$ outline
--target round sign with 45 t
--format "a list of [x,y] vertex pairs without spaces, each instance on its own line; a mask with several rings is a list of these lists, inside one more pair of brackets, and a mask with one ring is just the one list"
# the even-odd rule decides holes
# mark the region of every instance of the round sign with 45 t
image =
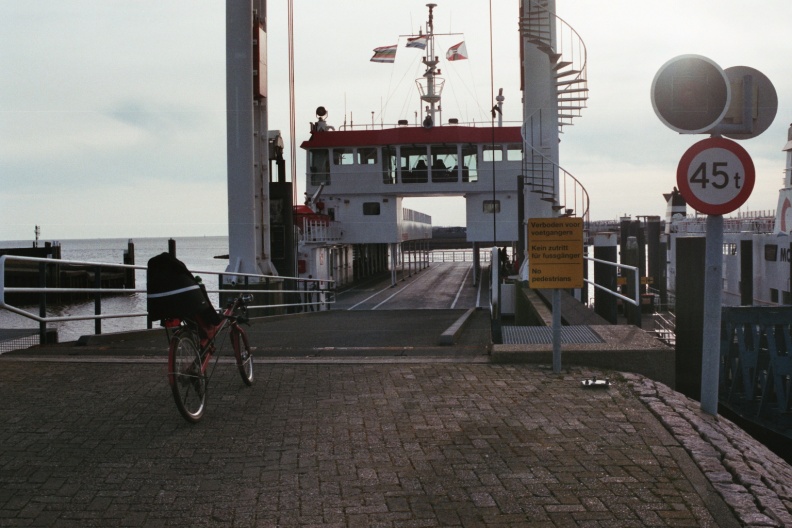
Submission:
[[754,186],[755,178],[755,169],[749,154],[736,142],[720,137],[715,137],[699,141],[687,150],[680,160],[677,171],[677,186],[688,204],[701,213],[716,215],[726,214],[736,210],[748,199]]

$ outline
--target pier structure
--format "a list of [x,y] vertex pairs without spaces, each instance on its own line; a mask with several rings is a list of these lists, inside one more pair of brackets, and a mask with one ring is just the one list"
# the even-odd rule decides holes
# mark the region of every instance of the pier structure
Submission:
[[[494,363],[489,352],[487,315],[474,309],[452,345],[439,345],[440,335],[469,310],[378,310],[338,310],[251,322],[249,335],[255,350],[256,383],[243,391],[233,364],[222,359],[212,382],[209,417],[196,427],[183,423],[172,403],[162,368],[166,361],[164,330],[98,337],[77,347],[65,344],[0,355],[2,441],[0,451],[0,519],[14,525],[58,526],[66,524],[140,525],[217,523],[231,525],[386,525],[570,526],[596,522],[603,525],[788,526],[792,521],[788,486],[792,467],[726,420],[703,414],[697,404],[659,382],[634,373],[569,364],[558,375],[542,364]],[[608,379],[609,388],[586,389],[583,380]]]

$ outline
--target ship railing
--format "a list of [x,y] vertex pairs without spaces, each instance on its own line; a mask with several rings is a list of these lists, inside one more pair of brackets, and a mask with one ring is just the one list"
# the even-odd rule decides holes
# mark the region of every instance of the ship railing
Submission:
[[588,233],[590,221],[590,200],[587,190],[576,177],[553,160],[548,154],[547,149],[535,146],[533,130],[526,122],[521,130],[525,146],[532,151],[524,155],[523,162],[523,173],[525,184],[531,192],[540,194],[543,200],[551,202],[553,210],[557,211],[560,216],[573,216],[582,217],[584,224],[584,231]]
[[[773,231],[775,226],[775,222],[774,218],[768,217],[737,217],[733,218],[724,218],[723,227],[725,233],[769,233]],[[697,216],[693,217],[674,220],[669,231],[678,234],[705,234],[706,230],[706,216]]]
[[[458,250],[432,250],[430,254],[430,262],[474,262],[475,260],[474,249],[460,249]],[[488,248],[487,250],[479,250],[479,262],[489,262],[490,258],[490,252]]]
[[528,4],[530,14],[520,19],[521,34],[540,51],[546,54],[550,58],[555,76],[558,105],[557,113],[559,132],[566,125],[571,125],[574,119],[581,116],[581,110],[585,108],[588,97],[587,68],[587,52],[585,44],[576,30],[563,19],[550,10],[546,1],[531,0]]
[[432,216],[421,212],[406,208],[402,208],[402,220],[408,222],[414,222],[414,223],[430,225],[431,226],[432,222]]
[[[402,122],[396,123],[360,123],[362,124],[345,123],[339,126],[337,130],[346,131],[350,131],[355,130],[359,131],[370,130],[379,130],[406,127],[422,127],[422,123],[418,122],[410,124],[402,120]],[[492,127],[492,121],[482,118],[481,121],[472,120],[468,121],[453,121],[449,120],[436,126],[463,127]],[[522,121],[503,121],[503,126],[521,126]]]
[[[153,321],[149,320],[147,311],[134,308],[146,305],[146,288],[122,288],[102,287],[102,274],[109,270],[134,273],[140,270],[147,274],[147,266],[124,264],[3,255],[0,259],[0,308],[9,312],[39,323],[39,344],[46,344],[49,324],[94,320],[94,334],[102,334],[102,321],[110,319],[139,318],[143,320],[139,329],[151,329]],[[232,272],[191,269],[192,274],[201,276],[211,300],[217,308],[232,295],[248,293],[253,295],[254,301],[247,306],[253,316],[281,314],[328,309],[335,301],[335,281]],[[54,287],[49,285],[52,281],[47,279],[71,266],[93,268],[94,287],[84,288]],[[53,315],[63,311],[63,304],[46,301],[53,294],[91,295],[93,299],[93,312],[69,315]],[[36,274],[35,286],[14,286],[8,276],[12,266],[15,271],[25,269]],[[120,303],[111,303],[113,307],[120,307],[118,311],[105,312],[108,302],[102,303],[110,296],[134,296],[136,302]],[[23,296],[38,296],[38,306],[18,300]]]
[[303,229],[300,230],[299,241],[309,243],[318,243],[337,242],[341,240],[343,236],[342,223],[334,221],[313,221],[305,219],[303,225]]

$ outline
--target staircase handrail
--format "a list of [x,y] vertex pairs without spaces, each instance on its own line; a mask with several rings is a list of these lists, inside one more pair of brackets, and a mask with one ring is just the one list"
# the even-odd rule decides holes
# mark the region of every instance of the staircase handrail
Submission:
[[[555,21],[555,43],[550,42],[549,38],[544,43],[547,47],[560,56],[562,60],[569,61],[571,69],[576,72],[572,78],[567,80],[566,86],[576,86],[575,93],[587,93],[587,50],[584,42],[577,31],[567,22],[536,0],[529,0],[531,6],[543,11],[548,15],[549,19]],[[557,89],[557,95],[559,103],[559,110],[566,108],[575,111],[576,115],[559,116],[559,128],[572,122],[564,122],[564,116],[568,119],[580,116],[580,108],[573,104],[563,105],[565,98],[559,97],[565,93],[572,94],[571,89]],[[520,22],[521,28],[525,28],[526,24],[531,24],[521,17]]]
[[[587,191],[580,181],[571,173],[556,163],[550,158],[540,151],[536,149],[534,145],[524,141],[524,144],[528,145],[538,156],[557,168],[564,176],[563,186],[564,195],[566,195],[567,183],[567,179],[571,179],[576,190],[579,186],[581,193],[581,200],[582,212],[580,216],[584,222],[584,229],[588,229],[590,216],[589,205],[589,196]],[[573,205],[577,206],[577,200],[575,200]],[[573,195],[577,198],[577,192]],[[578,210],[577,207],[573,207],[574,210]],[[561,201],[559,195],[559,202]]]

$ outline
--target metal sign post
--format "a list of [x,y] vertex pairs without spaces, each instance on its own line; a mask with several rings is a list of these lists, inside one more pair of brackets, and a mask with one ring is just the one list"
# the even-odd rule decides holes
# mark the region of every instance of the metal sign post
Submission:
[[561,373],[561,289],[583,288],[583,218],[568,218],[533,218],[528,220],[528,245],[529,287],[537,289],[552,288],[552,313],[553,373]]
[[[704,315],[701,397],[702,409],[712,415],[717,415],[722,287],[722,267],[723,215],[738,209],[752,193],[755,176],[754,165],[748,153],[739,144],[718,136],[726,135],[735,139],[748,139],[760,134],[771,125],[777,110],[777,95],[771,82],[760,72],[752,68],[739,66],[724,70],[709,58],[697,55],[682,55],[669,60],[655,75],[651,91],[653,109],[660,120],[671,129],[684,134],[708,133],[714,136],[698,142],[686,151],[679,163],[677,171],[677,187],[687,202],[698,211],[708,215],[706,226]],[[733,92],[738,104],[732,105]]]
[[719,365],[720,361],[722,285],[723,215],[709,215],[706,220],[705,265],[703,318],[704,324],[702,342],[701,407],[703,411],[712,415],[717,415],[718,406]]
[[699,211],[708,215],[706,222],[704,313],[703,343],[702,350],[701,409],[708,414],[717,415],[719,374],[722,289],[723,215],[739,208],[751,194],[755,180],[755,169],[749,154],[736,142],[718,137],[698,141],[683,154],[677,169],[677,182],[680,192],[689,204]]

